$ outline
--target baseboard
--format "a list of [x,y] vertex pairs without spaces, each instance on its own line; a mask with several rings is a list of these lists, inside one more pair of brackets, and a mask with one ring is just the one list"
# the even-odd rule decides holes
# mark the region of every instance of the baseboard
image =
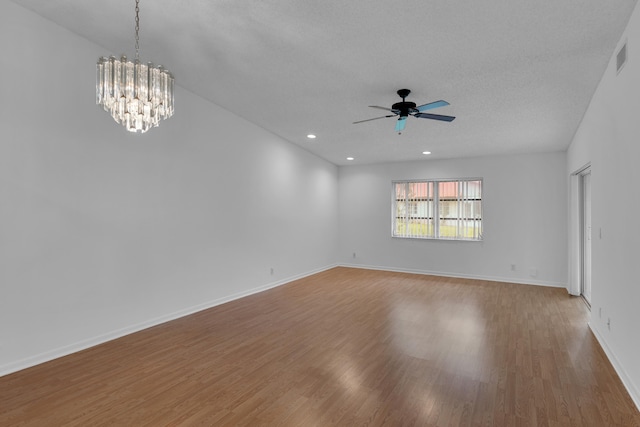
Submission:
[[328,270],[337,266],[337,263],[273,282],[241,292],[237,293],[161,316],[104,334],[61,347],[7,364],[0,366],[0,377],[90,348],[139,331],[186,316],[232,301],[255,294]]
[[589,327],[612,365],[637,408],[640,412],[640,392],[622,366],[602,335],[589,323]]
[[407,269],[391,267],[341,263],[339,266],[344,267],[396,272],[415,274],[429,275],[480,280],[531,285],[550,287],[567,288],[565,283],[546,281],[536,280],[532,278],[531,280],[524,280],[516,278],[507,277],[489,276],[474,275],[457,273],[444,272],[427,270],[411,269]]

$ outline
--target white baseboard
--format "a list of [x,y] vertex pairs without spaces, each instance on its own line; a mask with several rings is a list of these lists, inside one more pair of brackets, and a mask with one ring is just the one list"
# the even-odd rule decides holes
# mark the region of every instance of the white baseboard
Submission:
[[622,366],[602,335],[589,323],[589,327],[615,370],[638,410],[640,411],[640,392]]
[[271,289],[335,267],[337,264],[327,266],[263,285],[258,287],[193,306],[139,323],[104,334],[61,347],[42,353],[0,366],[0,377],[40,364],[87,349],[124,336],[204,310],[235,300]]
[[428,270],[408,269],[381,266],[377,266],[343,263],[338,266],[353,268],[396,272],[447,277],[461,278],[492,281],[510,283],[551,287],[568,288],[565,283],[537,280],[533,278],[525,280],[509,277],[487,276],[465,274],[435,271]]

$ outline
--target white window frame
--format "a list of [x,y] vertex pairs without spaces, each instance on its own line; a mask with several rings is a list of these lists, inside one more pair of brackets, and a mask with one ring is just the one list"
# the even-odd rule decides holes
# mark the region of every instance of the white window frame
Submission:
[[[452,179],[399,180],[392,181],[391,232],[393,238],[400,238],[457,241],[483,241],[483,235],[483,182],[483,178],[456,178]],[[441,201],[438,188],[440,183],[455,183],[458,187],[458,216],[453,218],[443,217],[440,211]],[[404,217],[398,216],[398,202],[396,190],[398,185],[406,185],[404,202],[407,207],[420,201],[428,203],[424,211],[428,212],[424,217],[412,215],[414,210],[410,213],[405,213]],[[432,229],[432,233],[425,234],[417,233],[398,233],[398,221],[406,221],[410,218],[425,221],[424,227]],[[432,193],[426,197],[420,197],[413,199],[408,198],[410,185],[421,185],[431,185]],[[440,228],[441,221],[456,221],[456,236],[442,236]],[[473,214],[469,217],[463,216],[465,211],[461,212],[463,203],[468,201],[479,202],[479,208],[473,207]],[[471,195],[471,191],[467,191],[469,182],[480,182],[479,188],[480,196]],[[464,224],[471,221],[474,226],[471,237],[466,237],[462,234],[466,228]],[[428,221],[432,224],[427,225]]]

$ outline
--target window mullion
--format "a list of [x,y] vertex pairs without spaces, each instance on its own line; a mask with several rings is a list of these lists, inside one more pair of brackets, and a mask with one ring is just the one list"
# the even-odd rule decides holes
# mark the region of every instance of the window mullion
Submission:
[[466,181],[458,181],[457,207],[456,232],[456,238],[464,238],[463,234],[464,226],[464,198],[466,198]]
[[404,235],[410,237],[411,237],[410,216],[410,183],[406,183],[405,188],[405,201],[404,224],[405,228]]
[[434,229],[434,238],[440,238],[440,225],[439,192],[439,183],[436,181],[434,181],[433,186],[433,207]]

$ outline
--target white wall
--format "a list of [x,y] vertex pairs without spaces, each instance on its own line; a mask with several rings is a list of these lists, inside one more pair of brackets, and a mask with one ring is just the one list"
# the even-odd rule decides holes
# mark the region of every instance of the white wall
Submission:
[[0,90],[0,375],[196,310],[335,265],[337,242],[337,167],[178,87],[175,116],[143,135],[129,134],[95,104],[95,62],[107,51],[9,2],[0,2]]
[[[567,234],[566,230],[567,198],[565,171],[565,152],[539,154],[446,160],[431,160],[416,162],[340,167],[339,174],[340,263],[376,268],[557,286],[567,286]],[[391,238],[391,184],[392,180],[450,178],[468,178],[483,178],[484,241],[480,242],[443,241]],[[532,277],[530,269],[537,269],[537,277]],[[516,270],[511,272],[511,264],[516,264]]]
[[[592,178],[592,227],[593,231],[592,250],[592,311],[590,325],[640,408],[640,402],[640,281],[637,267],[639,256],[640,229],[638,220],[640,209],[640,170],[637,165],[640,158],[640,15],[640,10],[637,6],[634,12],[568,151],[566,174],[571,174],[586,163],[591,162]],[[616,73],[615,55],[627,39],[627,51],[628,61],[620,73]],[[611,328],[607,328],[607,319],[611,319]]]

